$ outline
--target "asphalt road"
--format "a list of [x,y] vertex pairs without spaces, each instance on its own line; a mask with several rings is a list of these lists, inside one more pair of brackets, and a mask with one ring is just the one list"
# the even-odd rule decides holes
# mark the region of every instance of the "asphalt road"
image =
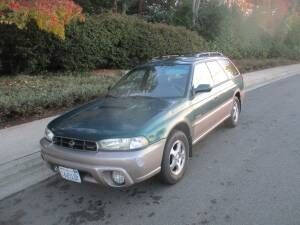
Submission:
[[194,147],[194,156],[190,161],[189,168],[183,180],[175,186],[166,186],[160,183],[156,177],[126,190],[114,190],[91,184],[77,184],[65,181],[56,176],[46,181],[5,199],[0,202],[0,225],[59,225],[78,225],[85,224],[100,225],[104,224],[121,225],[191,225],[195,224],[266,225],[300,225],[300,92],[299,88],[300,76],[295,76],[247,93],[245,103],[238,128],[230,129],[223,127],[217,129]]

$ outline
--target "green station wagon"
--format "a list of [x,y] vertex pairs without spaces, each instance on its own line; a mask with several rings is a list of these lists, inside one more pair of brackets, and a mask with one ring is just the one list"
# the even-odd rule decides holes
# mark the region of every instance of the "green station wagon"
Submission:
[[152,59],[149,63],[137,67],[122,77],[104,96],[64,114],[50,122],[45,131],[45,137],[40,141],[42,158],[53,171],[59,172],[62,177],[68,180],[80,183],[83,181],[103,184],[112,187],[126,187],[147,179],[159,173],[165,183],[174,184],[182,178],[187,167],[189,159],[192,155],[192,146],[220,124],[224,122],[231,127],[235,127],[238,122],[244,95],[244,86],[242,76],[230,60],[219,53],[206,52],[194,54],[165,56]]

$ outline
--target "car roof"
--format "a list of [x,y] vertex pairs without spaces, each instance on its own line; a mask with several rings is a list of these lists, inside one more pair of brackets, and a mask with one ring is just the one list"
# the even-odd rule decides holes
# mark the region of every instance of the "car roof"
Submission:
[[192,53],[184,54],[172,55],[168,55],[156,57],[151,60],[147,63],[141,66],[156,66],[161,65],[180,64],[193,64],[197,62],[205,61],[215,59],[228,59],[222,53],[216,52],[202,52],[198,53]]

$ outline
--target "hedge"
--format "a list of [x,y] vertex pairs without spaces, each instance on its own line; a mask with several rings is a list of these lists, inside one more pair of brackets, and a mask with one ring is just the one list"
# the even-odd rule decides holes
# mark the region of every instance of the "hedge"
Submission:
[[66,33],[66,38],[63,42],[52,35],[39,30],[34,23],[31,23],[26,30],[19,30],[15,27],[11,25],[0,25],[1,38],[0,43],[0,59],[3,65],[3,71],[6,73],[17,73],[21,72],[34,73],[47,70],[49,71],[66,70],[88,70],[98,68],[129,68],[146,61],[152,57],[161,55],[199,51],[206,49],[206,41],[196,33],[181,27],[170,26],[162,24],[152,24],[133,16],[126,16],[118,14],[102,14],[100,15],[88,16],[84,23],[75,23],[68,25]]

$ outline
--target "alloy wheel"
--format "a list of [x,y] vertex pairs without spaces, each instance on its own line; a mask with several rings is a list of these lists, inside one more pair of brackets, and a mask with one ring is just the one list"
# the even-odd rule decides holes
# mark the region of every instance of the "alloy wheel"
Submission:
[[234,101],[233,107],[233,111],[232,118],[235,123],[238,121],[239,115],[239,109],[238,102],[236,101]]
[[183,169],[185,164],[186,152],[184,143],[180,140],[176,140],[178,141],[175,141],[170,152],[170,157],[169,155],[170,163],[170,169],[172,174],[176,175],[180,174]]

